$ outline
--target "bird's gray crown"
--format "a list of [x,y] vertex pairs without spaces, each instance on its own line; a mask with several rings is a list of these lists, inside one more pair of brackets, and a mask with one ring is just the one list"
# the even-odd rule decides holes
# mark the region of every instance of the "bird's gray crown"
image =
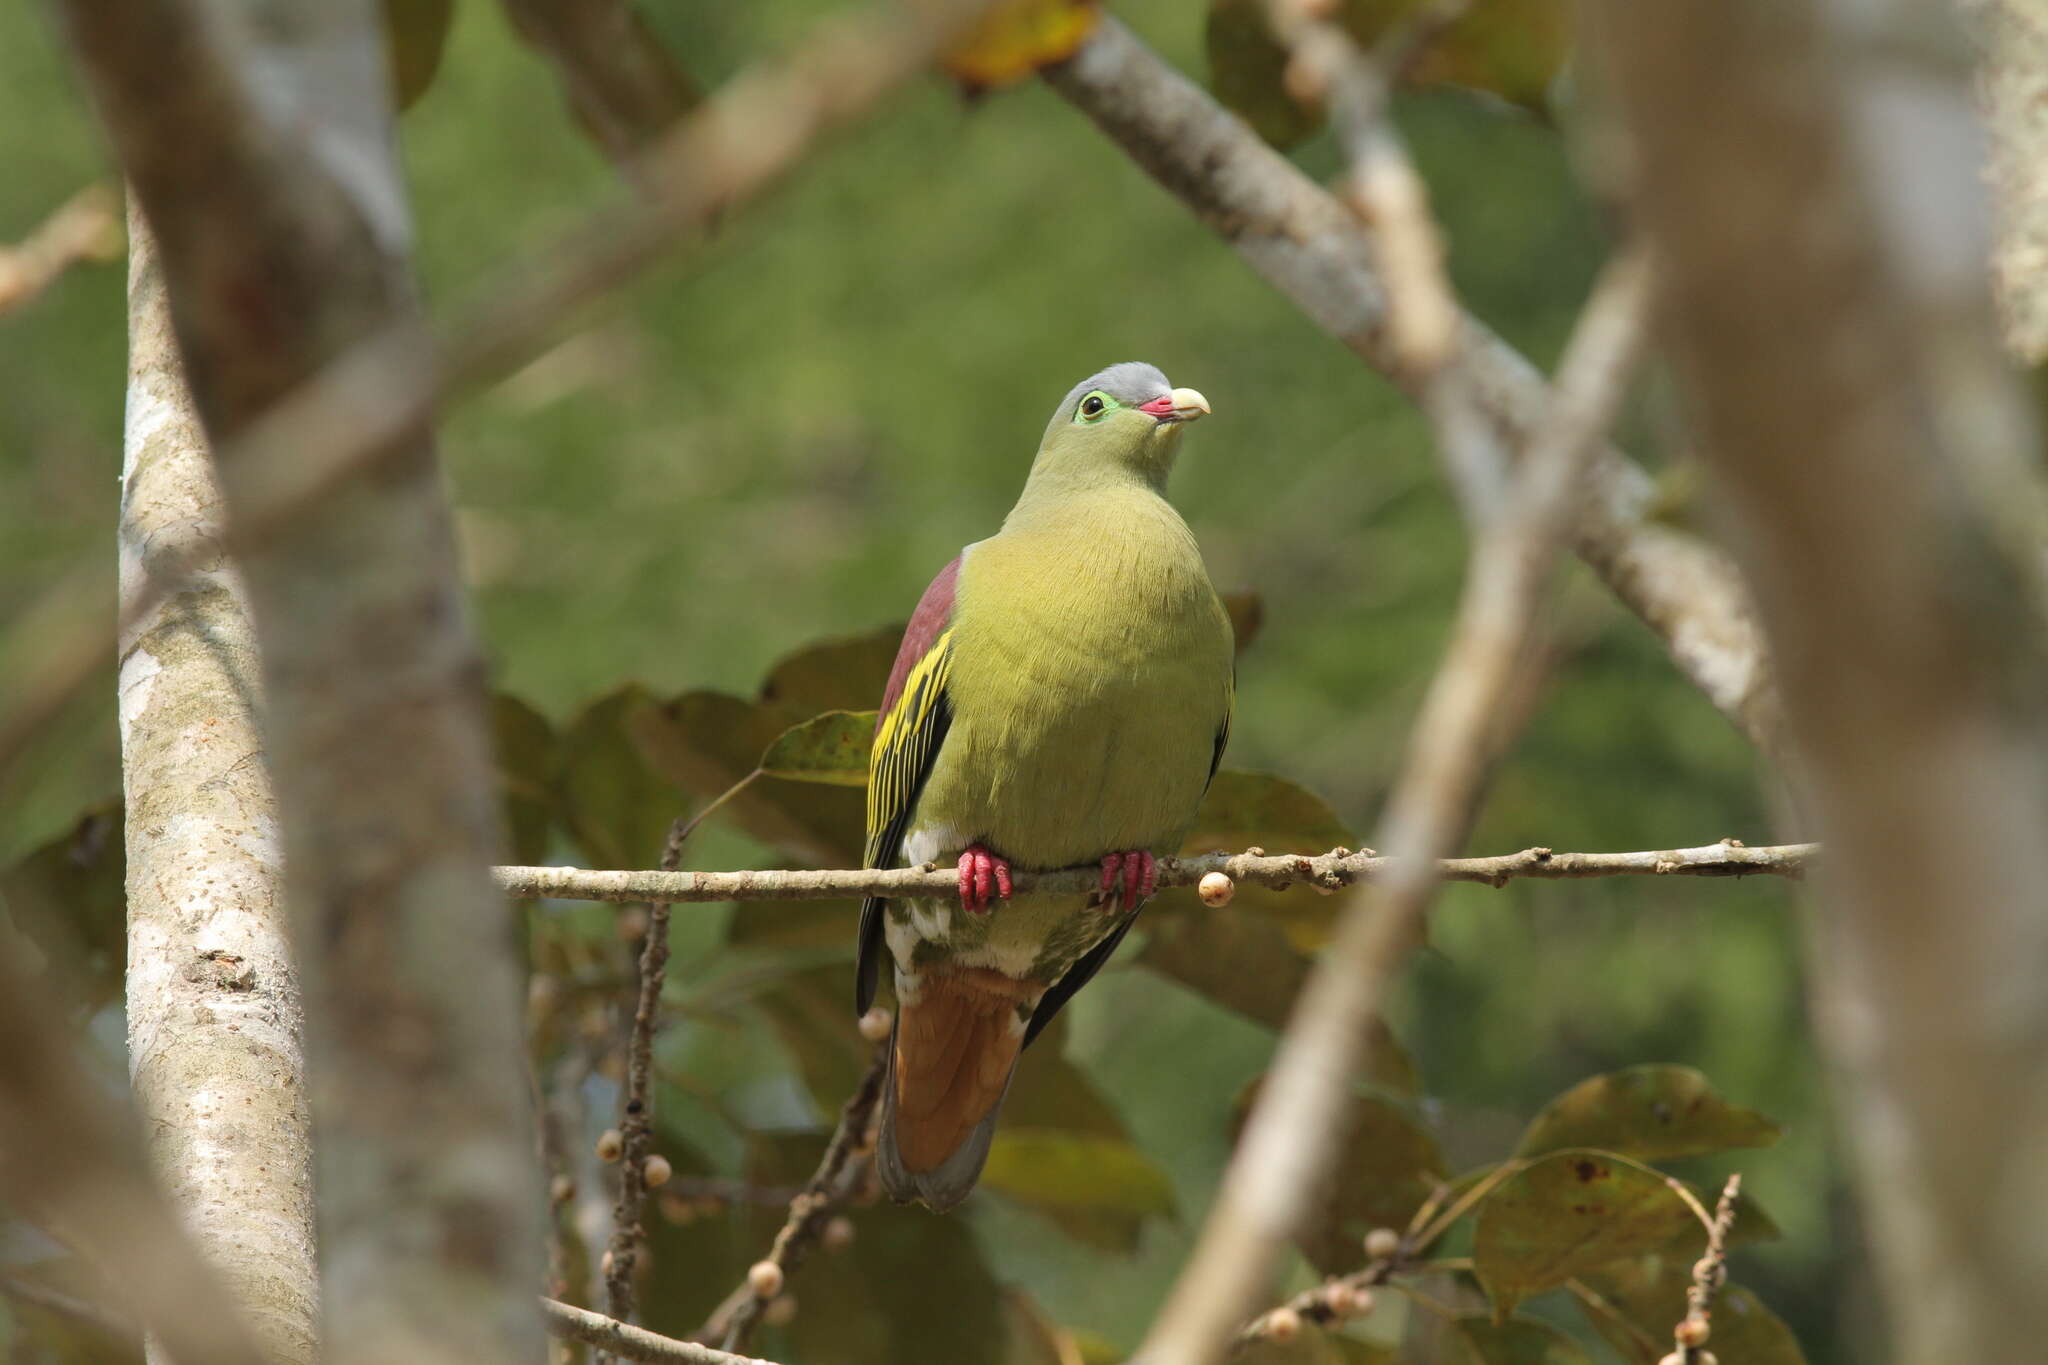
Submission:
[[1169,394],[1172,389],[1163,373],[1156,366],[1141,362],[1126,362],[1110,366],[1080,382],[1063,399],[1053,418],[1055,424],[1072,420],[1076,405],[1086,394],[1096,391],[1104,392],[1125,406],[1135,406]]

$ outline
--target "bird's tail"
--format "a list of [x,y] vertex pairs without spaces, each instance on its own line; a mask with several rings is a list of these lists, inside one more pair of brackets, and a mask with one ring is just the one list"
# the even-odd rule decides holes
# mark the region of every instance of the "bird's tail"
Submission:
[[937,1212],[952,1208],[970,1192],[985,1162],[1001,1105],[1024,1042],[1027,1022],[1045,986],[986,969],[929,970],[913,981],[899,976],[899,1007],[892,1035],[876,1158],[884,1189],[897,1202],[920,1200]]

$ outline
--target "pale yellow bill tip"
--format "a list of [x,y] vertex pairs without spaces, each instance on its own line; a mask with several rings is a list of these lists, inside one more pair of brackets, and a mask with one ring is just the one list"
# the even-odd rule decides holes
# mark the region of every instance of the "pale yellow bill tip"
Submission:
[[1180,420],[1186,421],[1210,414],[1212,410],[1208,401],[1199,391],[1191,388],[1174,388],[1170,394],[1175,414]]

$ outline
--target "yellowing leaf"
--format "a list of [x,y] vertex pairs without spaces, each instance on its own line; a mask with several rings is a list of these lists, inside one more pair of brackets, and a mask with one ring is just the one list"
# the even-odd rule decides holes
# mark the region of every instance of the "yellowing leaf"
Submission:
[[1706,1233],[1693,1213],[1660,1173],[1625,1158],[1588,1149],[1570,1149],[1539,1158],[1508,1178],[1481,1203],[1474,1234],[1474,1270],[1500,1318],[1525,1299],[1619,1260],[1666,1248],[1691,1235],[1703,1246]]
[[[1410,87],[1452,86],[1479,91],[1541,114],[1549,91],[1569,52],[1573,35],[1568,0],[1476,0],[1468,12],[1423,47],[1402,79]],[[1215,95],[1275,147],[1288,148],[1304,140],[1323,124],[1324,110],[1302,104],[1287,93],[1283,79],[1289,57],[1268,26],[1265,0],[1212,0],[1205,37]],[[1370,50],[1412,22],[1431,0],[1342,0],[1337,18],[1358,43]]]
[[869,754],[876,712],[831,711],[791,727],[768,746],[759,764],[765,775],[793,780],[863,788],[867,786]]
[[992,9],[944,59],[944,68],[970,90],[979,91],[1015,83],[1072,56],[1093,29],[1099,17],[1096,0],[1011,0]]
[[1778,1125],[1755,1111],[1728,1103],[1697,1069],[1654,1063],[1589,1078],[1551,1102],[1530,1124],[1515,1152],[1522,1157],[1570,1147],[1596,1148],[1647,1161],[1687,1157],[1735,1147],[1758,1147],[1774,1143],[1782,1133]]

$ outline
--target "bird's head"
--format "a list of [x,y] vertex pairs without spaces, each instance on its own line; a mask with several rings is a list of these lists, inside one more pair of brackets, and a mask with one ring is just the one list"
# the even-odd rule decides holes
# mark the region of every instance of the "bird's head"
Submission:
[[1171,387],[1160,369],[1145,363],[1129,362],[1108,367],[1077,384],[1060,403],[1047,426],[1033,470],[1034,478],[1043,473],[1078,480],[1135,473],[1154,484],[1162,486],[1178,449],[1180,433],[1186,424],[1211,412],[1207,401],[1197,390]]

